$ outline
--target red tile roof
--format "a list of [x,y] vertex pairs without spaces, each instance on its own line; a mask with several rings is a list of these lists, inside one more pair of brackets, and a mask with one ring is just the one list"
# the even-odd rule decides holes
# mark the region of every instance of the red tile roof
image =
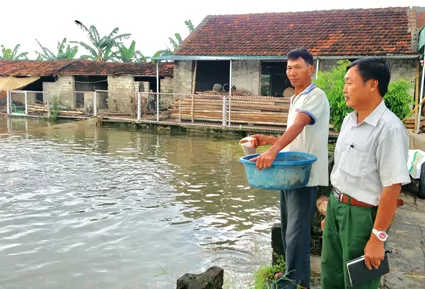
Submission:
[[42,76],[53,75],[58,74],[59,70],[70,63],[70,60],[45,61],[35,61],[7,60],[5,61],[0,61],[0,75],[7,76]]
[[[156,76],[156,63],[142,63],[138,62],[132,63],[108,62],[101,62],[85,60],[79,60],[71,63],[62,69],[59,74],[66,75],[115,75],[126,74],[144,76]],[[160,63],[159,68],[159,72],[160,76],[173,76],[173,64]]]
[[[43,61],[20,61],[0,61],[0,75],[7,76],[38,76],[61,75],[115,75],[126,74],[142,76],[156,76],[156,64],[152,63],[130,63],[104,62],[85,60],[65,60]],[[173,76],[173,64],[165,63],[160,63],[160,76]]]
[[415,53],[408,18],[409,8],[381,8],[373,9],[327,10],[321,11],[269,13],[238,15],[225,15],[207,16],[191,35],[188,36],[174,54],[179,55],[222,56],[277,56],[286,55],[291,49],[302,47],[309,49],[313,55],[322,56],[375,55],[395,55]]

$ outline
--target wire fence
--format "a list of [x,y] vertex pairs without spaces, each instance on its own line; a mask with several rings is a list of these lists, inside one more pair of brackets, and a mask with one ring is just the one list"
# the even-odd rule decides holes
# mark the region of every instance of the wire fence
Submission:
[[218,93],[214,94],[196,94],[152,93],[138,93],[138,110],[136,121],[148,121],[163,122],[190,125],[213,126],[217,127],[248,128],[269,129],[281,130],[286,126],[289,107],[289,98],[277,97],[249,96],[230,96],[227,94]]
[[75,91],[66,93],[51,91],[38,92],[28,91],[9,91],[1,94],[0,108],[10,114],[16,114],[29,116],[69,118],[75,117],[79,118],[97,116],[113,120],[127,120],[135,122],[158,123],[163,123],[245,129],[249,128],[275,130],[282,130],[286,125],[289,107],[289,98],[283,97],[230,95],[226,92],[213,92],[201,94],[187,94],[125,91],[117,92],[101,90],[94,91]]

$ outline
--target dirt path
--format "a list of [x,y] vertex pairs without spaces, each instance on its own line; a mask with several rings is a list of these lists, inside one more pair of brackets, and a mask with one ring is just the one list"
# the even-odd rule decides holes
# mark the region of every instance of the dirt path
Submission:
[[398,208],[393,224],[390,229],[389,237],[386,246],[394,251],[390,256],[390,265],[391,273],[385,276],[383,288],[387,289],[410,288],[425,288],[425,200],[417,199],[410,194],[406,194],[401,197],[405,202],[404,206]]

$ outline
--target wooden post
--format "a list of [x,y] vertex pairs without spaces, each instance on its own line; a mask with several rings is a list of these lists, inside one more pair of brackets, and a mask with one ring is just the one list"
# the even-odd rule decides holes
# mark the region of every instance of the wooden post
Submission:
[[[418,103],[419,105],[419,95],[420,85],[419,87],[420,81],[420,60],[418,59],[416,67],[416,71],[415,86],[415,95],[414,97],[416,106]],[[416,110],[415,113],[414,127],[415,133],[417,129],[420,128],[420,120],[418,125],[418,110]]]
[[195,91],[196,83],[197,65],[197,60],[195,60],[195,64],[193,77],[192,84],[192,89],[191,94],[192,92],[191,107],[191,118],[192,124],[194,121],[194,103]]

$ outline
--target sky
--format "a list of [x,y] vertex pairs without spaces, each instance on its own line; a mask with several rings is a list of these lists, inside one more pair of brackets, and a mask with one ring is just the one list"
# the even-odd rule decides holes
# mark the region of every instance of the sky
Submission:
[[[199,24],[206,15],[229,14],[236,14],[317,10],[414,6],[425,6],[425,0],[383,0],[330,1],[315,1],[307,5],[307,1],[259,1],[223,0],[205,1],[188,0],[136,1],[124,1],[75,0],[69,1],[45,0],[20,0],[16,1],[3,1],[2,6],[0,37],[0,44],[13,49],[17,43],[21,45],[20,52],[29,52],[29,58],[36,58],[35,50],[41,50],[35,39],[55,53],[57,44],[65,37],[69,40],[89,42],[86,35],[79,27],[74,24],[74,20],[79,20],[88,27],[92,25],[96,26],[101,36],[108,34],[117,26],[120,33],[132,33],[131,39],[124,42],[127,46],[132,40],[136,40],[136,49],[141,51],[145,56],[151,56],[158,50],[165,49],[169,42],[168,38],[173,37],[175,33],[180,33],[184,39],[189,33],[183,21],[190,19],[195,26]],[[79,54],[86,52],[80,47]]]

